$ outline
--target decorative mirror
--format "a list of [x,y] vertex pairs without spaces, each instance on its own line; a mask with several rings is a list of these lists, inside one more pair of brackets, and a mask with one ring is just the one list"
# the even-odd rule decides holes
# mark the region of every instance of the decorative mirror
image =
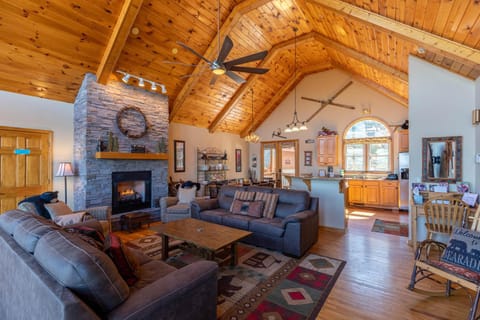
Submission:
[[454,136],[450,137],[440,137],[422,138],[422,180],[426,182],[443,182],[454,183],[458,181],[462,181],[462,136]]
[[123,134],[129,138],[135,139],[143,137],[147,133],[148,125],[146,117],[143,113],[138,107],[129,106],[123,108],[117,113],[116,118],[117,125],[119,129]]

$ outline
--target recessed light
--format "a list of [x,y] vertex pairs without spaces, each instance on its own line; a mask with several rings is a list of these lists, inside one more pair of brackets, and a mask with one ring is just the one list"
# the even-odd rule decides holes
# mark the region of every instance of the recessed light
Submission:
[[136,36],[137,35],[138,35],[140,31],[138,27],[133,27],[131,30],[131,34]]
[[174,55],[178,53],[178,49],[176,48],[174,48],[170,51],[172,51],[172,55],[173,53]]

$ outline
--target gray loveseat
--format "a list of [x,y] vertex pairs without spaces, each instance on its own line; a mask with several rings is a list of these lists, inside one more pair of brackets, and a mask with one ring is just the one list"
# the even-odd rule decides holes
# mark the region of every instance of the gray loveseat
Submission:
[[[279,251],[292,256],[300,257],[317,241],[318,231],[318,198],[310,197],[309,193],[305,191],[252,186],[246,187],[229,186],[225,184],[219,191],[218,197],[214,199],[197,200],[192,203],[192,217],[198,219],[246,230],[254,233],[242,241],[246,243]],[[274,217],[270,219],[263,217],[258,218],[240,214],[234,214],[229,211],[236,191],[248,191],[274,193],[279,195]]]
[[14,210],[0,215],[0,281],[2,288],[0,292],[0,319],[179,319],[216,319],[217,279],[218,265],[209,261],[198,261],[178,270],[158,260],[153,260],[143,255],[137,255],[136,275],[140,279],[130,288],[120,275],[115,265],[106,254],[80,238],[79,234],[69,233],[44,218],[18,210]]

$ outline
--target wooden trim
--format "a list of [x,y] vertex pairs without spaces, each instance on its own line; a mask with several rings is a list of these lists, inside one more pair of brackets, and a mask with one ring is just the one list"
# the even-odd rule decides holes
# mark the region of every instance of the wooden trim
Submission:
[[96,159],[131,160],[168,160],[168,154],[164,153],[134,153],[114,152],[96,152],[95,157]]
[[119,58],[127,40],[127,38],[139,12],[142,6],[143,0],[125,0],[123,6],[116,23],[106,48],[104,52],[96,74],[98,83],[106,84],[111,73],[113,72]]
[[321,6],[327,9],[333,10],[349,18],[354,18],[362,22],[371,24],[388,32],[393,32],[399,37],[416,43],[421,46],[427,46],[428,50],[437,54],[453,56],[458,59],[471,66],[475,66],[480,64],[480,50],[475,49],[462,44],[439,36],[413,27],[386,17],[339,0],[306,0],[306,2],[314,5]]

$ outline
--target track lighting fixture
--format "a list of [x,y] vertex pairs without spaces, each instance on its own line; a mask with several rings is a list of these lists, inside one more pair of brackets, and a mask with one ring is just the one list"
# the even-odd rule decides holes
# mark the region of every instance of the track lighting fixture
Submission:
[[150,90],[155,91],[157,90],[157,86],[161,86],[161,91],[162,95],[167,93],[166,86],[162,84],[159,84],[153,81],[145,79],[141,77],[127,73],[127,72],[119,70],[115,71],[123,75],[122,80],[124,83],[128,84],[130,78],[133,78],[138,80],[138,86],[144,88],[145,88],[145,82],[147,82],[150,86]]

